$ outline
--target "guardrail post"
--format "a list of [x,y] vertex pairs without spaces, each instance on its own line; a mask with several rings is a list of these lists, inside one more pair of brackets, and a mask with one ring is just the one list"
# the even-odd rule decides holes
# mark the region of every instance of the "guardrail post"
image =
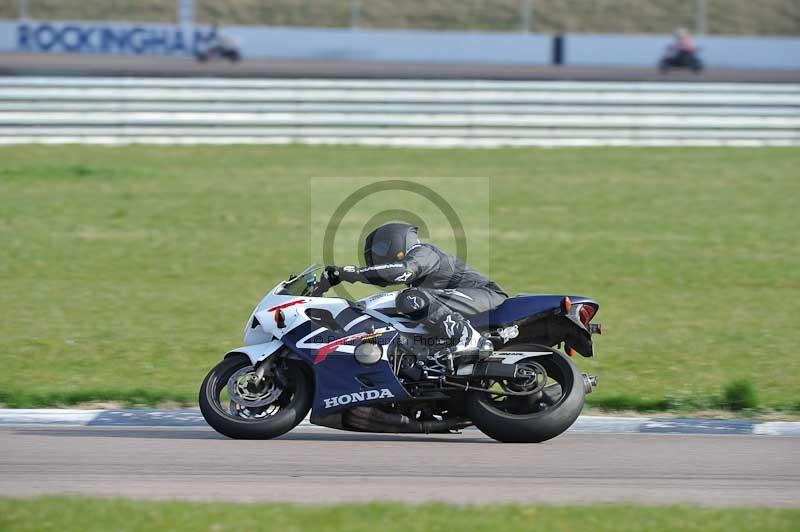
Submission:
[[177,5],[177,11],[176,16],[178,25],[187,28],[191,28],[194,24],[194,0],[178,0]]
[[706,33],[706,20],[707,16],[706,3],[707,0],[696,0],[695,27],[695,35],[702,35]]
[[360,23],[361,9],[361,4],[360,0],[350,0],[350,28],[358,28]]
[[17,0],[17,4],[18,18],[22,20],[29,19],[29,5],[28,0]]
[[520,0],[520,31],[525,33],[529,33],[532,31],[533,15],[533,0]]

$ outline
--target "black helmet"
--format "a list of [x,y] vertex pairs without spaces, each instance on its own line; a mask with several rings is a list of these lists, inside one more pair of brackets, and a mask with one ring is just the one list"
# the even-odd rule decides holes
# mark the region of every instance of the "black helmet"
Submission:
[[413,246],[419,243],[418,234],[418,227],[403,223],[392,223],[382,224],[366,236],[364,251],[365,262],[368,267],[385,264],[397,261],[403,260],[407,251]]

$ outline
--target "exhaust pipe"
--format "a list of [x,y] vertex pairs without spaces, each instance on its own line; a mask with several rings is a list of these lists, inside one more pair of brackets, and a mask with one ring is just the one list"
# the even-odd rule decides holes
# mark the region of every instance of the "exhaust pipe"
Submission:
[[444,433],[465,428],[473,423],[462,419],[418,421],[411,419],[404,415],[397,413],[389,413],[373,407],[354,407],[344,413],[343,420],[350,428],[362,431],[385,433],[416,433],[421,434]]
[[591,376],[584,373],[582,374],[585,394],[589,394],[593,392],[593,388],[597,386],[598,382],[597,376]]

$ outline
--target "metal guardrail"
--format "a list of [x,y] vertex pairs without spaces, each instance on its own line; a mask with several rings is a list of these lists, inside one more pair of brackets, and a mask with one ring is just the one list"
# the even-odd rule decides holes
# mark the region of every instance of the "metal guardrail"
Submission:
[[325,143],[426,146],[682,145],[800,145],[800,85],[678,83],[367,80],[276,80],[117,78],[35,78],[0,78],[0,144],[31,143],[153,143],[166,144],[293,143]]

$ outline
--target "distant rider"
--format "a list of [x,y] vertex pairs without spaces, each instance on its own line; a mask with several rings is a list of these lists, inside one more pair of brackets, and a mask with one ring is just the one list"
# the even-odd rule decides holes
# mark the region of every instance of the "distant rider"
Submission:
[[674,40],[668,51],[668,55],[677,63],[687,63],[693,58],[696,51],[696,47],[689,31],[684,28],[677,28],[674,33]]
[[332,286],[342,281],[359,282],[384,287],[392,285],[404,284],[409,287],[398,294],[395,301],[397,311],[416,321],[420,321],[437,331],[451,342],[451,349],[455,356],[491,349],[491,343],[481,337],[466,318],[495,308],[508,297],[507,293],[497,284],[452,255],[431,244],[419,243],[418,228],[404,223],[387,223],[372,231],[366,238],[364,252],[366,267],[346,266],[326,266],[325,272]]

